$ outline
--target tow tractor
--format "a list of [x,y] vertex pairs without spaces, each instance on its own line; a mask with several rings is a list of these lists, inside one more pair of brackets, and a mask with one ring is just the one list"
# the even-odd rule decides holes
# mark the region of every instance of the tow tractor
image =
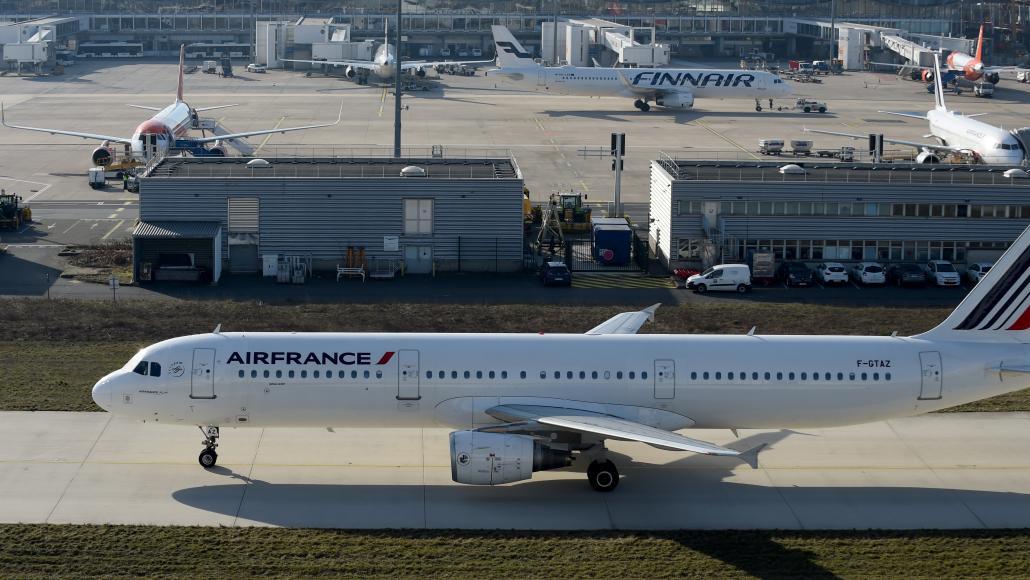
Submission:
[[31,222],[32,218],[31,211],[29,207],[21,205],[22,201],[21,197],[15,194],[8,194],[4,189],[0,189],[0,229],[9,229],[18,230],[23,223]]
[[792,107],[777,107],[777,111],[792,110],[799,110],[805,113],[809,113],[813,112],[824,113],[827,111],[827,106],[825,102],[818,101],[804,98],[798,98]]
[[136,170],[144,164],[132,158],[123,158],[102,166],[98,166],[90,168],[88,174],[89,186],[93,189],[99,189],[103,188],[108,180],[113,180],[122,181],[126,174],[134,176]]
[[557,193],[551,195],[550,203],[555,207],[563,232],[584,232],[590,230],[592,209],[583,205],[585,194],[571,192],[569,193]]

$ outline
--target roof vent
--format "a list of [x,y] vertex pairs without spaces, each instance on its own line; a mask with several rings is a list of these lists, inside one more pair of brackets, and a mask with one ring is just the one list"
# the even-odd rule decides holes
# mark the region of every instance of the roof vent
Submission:
[[401,170],[400,175],[402,177],[426,177],[426,171],[424,168],[417,166],[406,166]]
[[1018,168],[1013,168],[1005,171],[1002,175],[1006,178],[1015,179],[1023,179],[1030,178],[1030,173],[1022,169]]
[[797,164],[786,164],[778,169],[779,173],[786,175],[787,174],[805,174],[806,172],[804,168]]
[[246,163],[246,166],[253,169],[260,168],[267,168],[272,165],[265,159],[256,158],[251,160]]

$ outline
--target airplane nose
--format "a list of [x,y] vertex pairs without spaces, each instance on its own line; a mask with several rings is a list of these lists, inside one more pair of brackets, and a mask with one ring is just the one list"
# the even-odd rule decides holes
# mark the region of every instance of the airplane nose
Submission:
[[107,375],[95,384],[92,390],[92,398],[97,405],[106,411],[110,411],[113,390],[112,385],[112,375]]

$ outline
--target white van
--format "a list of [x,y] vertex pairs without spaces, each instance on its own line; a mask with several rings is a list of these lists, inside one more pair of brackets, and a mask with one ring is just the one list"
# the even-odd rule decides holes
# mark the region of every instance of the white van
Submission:
[[712,290],[733,291],[744,293],[750,291],[752,287],[750,268],[744,264],[725,264],[715,266],[702,273],[689,277],[686,282],[686,288],[702,293]]

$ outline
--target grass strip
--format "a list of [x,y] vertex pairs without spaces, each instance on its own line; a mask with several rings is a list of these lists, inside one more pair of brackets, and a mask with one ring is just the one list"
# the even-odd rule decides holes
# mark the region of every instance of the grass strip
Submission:
[[646,532],[390,531],[364,532],[336,530],[11,524],[0,526],[0,576],[21,578],[96,577],[242,578],[249,577],[445,578],[664,578],[676,577],[761,578],[915,578],[1030,577],[1030,531],[1000,531],[722,531]]

